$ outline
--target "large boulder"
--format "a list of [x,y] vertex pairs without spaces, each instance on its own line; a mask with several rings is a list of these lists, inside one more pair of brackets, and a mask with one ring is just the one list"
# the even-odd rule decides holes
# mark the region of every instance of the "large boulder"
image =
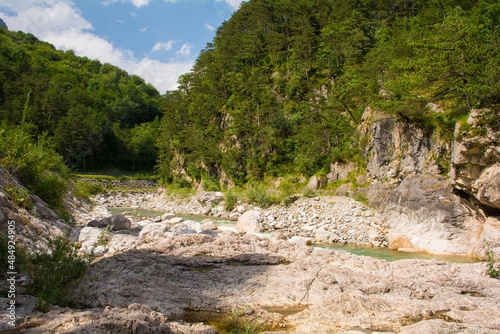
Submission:
[[138,236],[138,239],[145,242],[151,242],[165,237],[165,232],[169,231],[169,226],[166,225],[161,223],[152,223],[147,225],[141,230],[141,231]]
[[475,193],[478,200],[483,204],[500,209],[500,163],[491,166],[484,169],[481,173],[479,177],[473,184],[472,188]]
[[99,222],[99,225],[103,227],[107,227],[110,231],[127,230],[131,230],[131,221],[127,218],[122,215],[118,214],[115,214],[111,216],[103,219]]
[[212,206],[217,204],[223,200],[225,195],[221,192],[210,192],[202,191],[197,193],[196,198],[199,203],[204,206]]
[[242,231],[249,233],[258,233],[264,230],[262,226],[263,220],[264,222],[264,217],[260,211],[254,210],[249,210],[239,217],[236,227],[237,230]]
[[114,235],[108,231],[99,228],[87,226],[82,229],[79,234],[78,241],[81,245],[80,250],[89,254],[93,252],[95,256],[102,256],[107,250],[107,245],[109,241],[111,241]]
[[[470,115],[467,121],[470,126],[463,130],[460,124],[456,125],[451,153],[450,176],[453,187],[473,196],[481,203],[489,207],[500,210],[500,147],[499,143],[500,133],[499,128],[495,129],[479,122],[483,119],[481,116],[483,112],[488,112],[488,110],[473,110]],[[470,131],[470,127],[481,130],[476,132],[483,135],[472,135],[473,131]]]

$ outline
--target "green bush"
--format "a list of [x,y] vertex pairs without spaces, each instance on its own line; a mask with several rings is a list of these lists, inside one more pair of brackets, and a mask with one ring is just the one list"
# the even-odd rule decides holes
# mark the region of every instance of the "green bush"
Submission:
[[36,139],[30,135],[30,125],[24,124],[17,126],[7,126],[3,123],[0,127],[0,165],[5,168],[12,174],[17,176],[27,187],[50,205],[57,208],[62,207],[62,199],[63,195],[68,188],[69,169],[64,163],[62,157],[56,153],[46,136],[41,136]]
[[61,238],[56,238],[50,242],[51,253],[35,253],[27,257],[25,267],[25,269],[31,282],[26,292],[38,298],[38,309],[43,312],[46,312],[51,304],[66,306],[70,305],[69,292],[70,285],[81,278],[85,273],[92,260],[92,256],[84,256],[78,255],[77,250],[70,244],[68,240]]
[[220,187],[219,182],[215,179],[207,177],[208,178],[203,178],[202,182],[202,186],[204,190],[209,191],[220,191]]
[[487,274],[492,278],[500,278],[500,260],[496,258],[493,252],[490,248],[490,243],[486,243],[485,247],[485,251],[487,259],[486,263],[487,267]]
[[225,209],[226,211],[230,211],[234,209],[238,200],[238,195],[234,190],[230,190],[225,193]]
[[306,187],[303,191],[303,196],[307,198],[312,198],[318,196],[318,194],[315,190]]
[[245,197],[249,202],[261,207],[268,207],[276,203],[277,199],[268,193],[266,186],[262,183],[255,183],[248,188],[245,192]]
[[17,187],[15,186],[5,186],[5,190],[8,196],[12,202],[13,204],[23,206],[21,207],[25,208],[31,204],[30,199],[31,197],[29,193],[26,189]]

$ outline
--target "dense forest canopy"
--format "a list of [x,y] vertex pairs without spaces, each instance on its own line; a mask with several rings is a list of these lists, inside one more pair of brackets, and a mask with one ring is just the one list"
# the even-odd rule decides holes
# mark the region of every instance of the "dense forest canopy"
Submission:
[[500,71],[500,4],[493,0],[249,0],[219,27],[215,38],[200,54],[191,72],[180,77],[178,89],[161,95],[142,79],[111,65],[75,56],[72,51],[63,52],[29,34],[0,29],[0,117],[2,130],[20,126],[34,137],[45,138],[74,170],[92,170],[112,167],[129,170],[153,170],[155,164],[162,176],[169,180],[185,179],[198,182],[204,179],[242,184],[255,179],[292,173],[308,175],[327,173],[331,163],[353,161],[362,165],[366,159],[361,155],[363,142],[356,131],[366,107],[394,115],[400,119],[449,137],[456,122],[462,122],[474,108],[482,110],[483,121],[499,127]]
[[15,126],[21,123],[28,124],[31,134],[36,137],[43,134],[50,138],[57,152],[61,153],[69,167],[81,170],[115,167],[127,170],[153,170],[157,157],[157,150],[154,144],[157,136],[161,114],[159,107],[162,97],[154,87],[146,83],[140,78],[109,64],[102,64],[98,61],[75,56],[72,51],[63,52],[55,49],[51,44],[40,41],[32,35],[19,32],[14,33],[0,28],[0,118],[3,128]]
[[[500,3],[492,0],[471,1],[467,0],[253,0],[243,3],[240,9],[218,29],[215,39],[201,53],[192,71],[181,77],[179,89],[167,93],[161,107],[164,113],[159,143],[160,151],[160,171],[169,178],[186,177],[192,180],[223,177],[238,184],[265,176],[296,172],[308,175],[327,172],[331,162],[363,161],[359,154],[360,144],[355,131],[367,106],[393,114],[403,120],[433,130],[449,133],[457,121],[467,116],[472,108],[490,107],[489,122],[498,122],[500,46]],[[429,108],[429,102],[439,105],[445,112],[438,113]]]

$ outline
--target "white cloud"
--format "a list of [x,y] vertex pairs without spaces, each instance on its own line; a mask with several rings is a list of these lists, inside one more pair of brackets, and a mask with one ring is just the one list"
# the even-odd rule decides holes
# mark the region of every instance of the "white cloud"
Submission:
[[171,39],[169,41],[165,42],[159,42],[155,44],[151,51],[152,52],[163,50],[167,51],[172,49],[174,44],[176,43],[176,41]]
[[243,1],[247,1],[245,0],[215,0],[219,2],[223,1],[230,6],[235,10],[239,9],[240,6]]
[[140,31],[144,33],[145,32],[149,29],[149,26],[147,26],[145,27],[140,29]]
[[177,55],[182,55],[180,56],[188,57],[191,53],[191,49],[193,46],[193,45],[189,43],[184,43],[186,44],[182,45],[181,49],[176,52]]
[[[12,6],[8,6],[9,14],[0,13],[2,17],[11,30],[20,30],[33,33],[38,38],[53,44],[56,48],[66,50],[73,49],[78,56],[85,56],[91,59],[97,59],[103,63],[109,63],[125,70],[129,73],[139,75],[158,89],[162,94],[167,90],[176,90],[178,77],[191,69],[194,63],[193,59],[187,59],[183,61],[172,61],[168,63],[152,60],[147,57],[137,60],[132,51],[116,47],[109,41],[92,33],[93,27],[82,15],[74,3],[66,1],[41,1],[37,0],[25,1],[20,0],[19,4],[27,5],[17,10]],[[157,44],[153,49],[164,50],[171,49],[175,41],[171,40],[166,42]],[[190,55],[192,45],[185,43],[177,53],[186,57]],[[6,0],[0,0],[0,5],[5,7]],[[32,5],[27,6],[28,2]]]
[[149,2],[150,4],[151,0],[106,0],[101,2],[103,3],[101,4],[107,5],[118,2],[119,1],[123,2],[127,2],[130,1],[134,6],[138,8],[149,5]]
[[168,90],[173,90],[177,88],[177,81],[180,75],[184,74],[190,71],[194,65],[194,61],[164,63],[156,60],[152,60],[146,57],[137,62],[132,70],[133,73],[143,78],[146,82],[150,83],[155,87],[156,87],[161,94]]
[[215,28],[209,24],[207,23],[205,23],[205,26],[207,29],[208,30],[211,32],[213,32],[217,29]]
[[82,17],[80,13],[71,3],[63,2],[59,2],[49,6],[45,5],[35,6],[20,10],[15,16],[4,16],[4,19],[9,27],[10,30],[20,30],[31,33],[38,36],[43,36],[43,34],[53,31],[62,31],[73,28],[80,30],[88,30],[93,29],[92,25]]
[[132,4],[138,8],[142,7],[143,6],[147,6],[149,4],[150,0],[131,0]]

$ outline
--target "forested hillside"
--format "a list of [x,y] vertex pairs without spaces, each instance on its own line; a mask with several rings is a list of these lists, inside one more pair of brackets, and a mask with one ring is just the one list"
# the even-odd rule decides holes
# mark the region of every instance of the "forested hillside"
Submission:
[[[0,28],[0,117],[2,129],[7,132],[27,132],[34,137],[45,136],[70,167],[81,171],[102,168],[119,168],[125,170],[153,170],[156,163],[157,153],[155,145],[161,113],[159,109],[161,96],[156,89],[137,76],[130,76],[124,71],[114,66],[75,56],[72,51],[65,52],[57,50],[50,44],[40,41],[32,35],[19,32],[14,33]],[[22,124],[22,130],[17,127]]]
[[241,9],[219,28],[214,41],[203,50],[191,72],[181,77],[179,90],[168,92],[161,107],[164,113],[159,144],[161,154],[159,163],[162,174],[172,179],[182,176],[192,180],[206,178],[230,180],[238,184],[268,175],[275,176],[286,173],[319,174],[328,172],[330,163],[354,161],[362,166],[365,157],[360,154],[363,144],[355,131],[367,106],[436,132],[451,140],[455,123],[465,120],[472,108],[484,108],[483,120],[497,126],[499,121],[500,77],[500,3],[492,0],[471,1],[467,0],[370,0],[348,1],[313,0],[251,0],[242,4]]

